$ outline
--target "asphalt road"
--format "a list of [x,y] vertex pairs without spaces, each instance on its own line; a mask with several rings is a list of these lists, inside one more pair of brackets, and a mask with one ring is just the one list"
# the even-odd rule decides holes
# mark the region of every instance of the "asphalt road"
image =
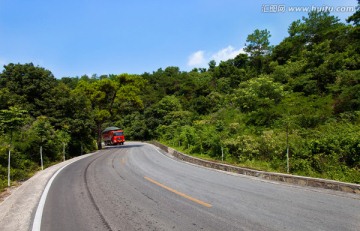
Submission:
[[178,161],[160,153],[157,148],[148,144],[132,142],[127,142],[124,146],[110,147],[96,154],[78,161],[68,166],[57,175],[49,191],[42,216],[41,230],[78,230],[122,230],[126,231],[137,230],[274,230],[343,230],[360,230],[360,199],[344,193],[333,193],[328,190],[316,190],[309,188],[264,181],[254,178],[232,174],[228,174]]

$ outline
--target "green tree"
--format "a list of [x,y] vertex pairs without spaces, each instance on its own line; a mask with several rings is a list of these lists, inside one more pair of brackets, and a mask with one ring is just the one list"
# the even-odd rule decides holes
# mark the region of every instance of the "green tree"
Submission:
[[280,102],[284,94],[283,86],[279,83],[274,82],[273,79],[266,75],[262,75],[261,77],[249,80],[240,84],[239,89],[236,90],[234,96],[234,102],[239,106],[242,111],[247,112],[253,111],[259,108],[268,108],[275,104]]
[[208,69],[209,72],[211,72],[215,69],[216,65],[216,61],[215,60],[211,60],[208,64],[209,68]]
[[348,112],[360,111],[360,69],[355,71],[344,71],[338,74],[336,83],[331,88],[334,94],[335,99],[334,108],[334,112],[337,114]]
[[256,29],[252,34],[248,35],[247,39],[246,40],[247,44],[245,44],[245,46],[244,50],[249,53],[251,57],[255,57],[264,55],[269,54],[272,48],[270,44],[269,38],[271,37],[270,31],[266,29],[262,30]]
[[292,38],[298,38],[300,42],[301,42],[303,46],[312,46],[313,44],[317,44],[327,39],[331,39],[335,37],[334,31],[343,25],[337,17],[330,15],[330,12],[322,11],[312,11],[308,13],[308,17],[302,17],[302,21],[298,20],[292,23],[289,28],[288,32]]
[[266,75],[262,75],[258,78],[254,78],[240,84],[238,90],[237,88],[231,98],[231,102],[232,102],[243,112],[247,114],[249,124],[253,124],[259,126],[269,126],[280,115],[274,110],[274,106],[280,103],[285,93],[283,87],[280,83],[274,82],[272,78]]
[[266,55],[270,55],[273,48],[270,44],[269,38],[271,37],[270,31],[266,29],[262,30],[256,29],[252,34],[248,35],[245,46],[244,51],[248,52],[250,55],[250,60],[252,65],[255,69],[257,73],[261,73],[263,70],[266,60],[264,56]]
[[243,68],[243,69],[247,67],[249,58],[247,54],[245,54],[241,53],[237,55],[234,59],[234,66],[238,68]]
[[93,118],[96,126],[97,143],[98,149],[102,149],[101,142],[101,135],[102,127],[103,123],[110,119],[113,108],[114,101],[116,97],[117,88],[118,88],[117,84],[113,81],[109,79],[101,79],[103,80],[98,80],[92,83],[86,82],[81,80],[78,85],[74,91],[81,95],[85,94],[90,101]]
[[139,76],[123,74],[124,75],[112,76],[112,79],[107,78],[103,78],[90,83],[82,80],[81,79],[74,92],[81,95],[86,95],[91,104],[92,115],[96,128],[97,143],[98,149],[102,149],[101,142],[101,132],[103,128],[103,124],[106,122],[115,122],[115,119],[136,107],[142,107],[142,101],[140,97],[140,88],[145,85],[145,81]]
[[182,106],[179,100],[176,96],[166,96],[158,102],[155,108],[155,116],[159,118],[163,118],[171,112],[177,111],[181,111],[182,110]]
[[349,27],[339,22],[338,18],[334,16],[331,16],[329,12],[319,11],[310,11],[307,17],[302,17],[302,20],[297,20],[291,23],[288,30],[289,36],[273,49],[273,60],[276,60],[281,65],[285,64],[288,60],[297,61],[302,58],[302,52],[307,50],[308,51],[312,50],[314,46],[327,40],[331,41],[330,45],[332,52],[345,50],[345,47],[350,44],[346,35],[349,34]]
[[[167,118],[174,112],[182,111],[182,105],[177,97],[173,95],[169,96],[166,96],[163,98],[158,102],[145,110],[145,116],[147,119],[147,126],[152,134],[156,129],[157,131],[158,126],[161,125],[167,126],[171,125],[171,121]],[[160,133],[157,134],[160,135]]]
[[67,131],[63,130],[56,130],[56,138],[62,143],[63,153],[63,161],[67,160],[66,159],[66,150],[65,152],[66,147],[70,141],[71,140],[71,136],[70,135]]
[[50,91],[56,84],[56,80],[50,71],[40,67],[35,67],[32,63],[26,64],[14,64],[10,63],[10,64],[4,66],[4,70],[0,75],[0,88],[7,88],[10,95],[11,106],[18,106],[28,111],[30,115],[35,117],[43,114],[47,106],[44,102],[44,99],[51,97]]
[[13,132],[17,131],[24,123],[25,121],[25,117],[27,112],[26,110],[22,110],[18,108],[14,107],[9,107],[11,108],[7,109],[0,110],[0,129],[9,135],[10,137],[9,145],[8,150],[8,186],[10,186],[10,178],[11,158],[11,151],[13,139]]
[[54,135],[54,130],[52,126],[49,121],[49,119],[45,116],[39,116],[34,122],[32,127],[36,135],[37,135],[40,148],[39,150],[40,156],[41,169],[43,170],[44,169],[43,152],[43,148],[44,144],[47,140],[52,139],[53,133]]
[[114,102],[113,106],[115,110],[111,111],[112,116],[117,115],[124,116],[124,114],[143,109],[144,105],[143,100],[141,96],[142,90],[146,86],[147,82],[145,79],[140,76],[136,75],[123,74],[115,77],[115,80],[119,87],[117,88],[116,97],[114,98]]
[[353,22],[353,23],[355,26],[359,26],[360,24],[360,0],[358,0],[358,6],[355,8],[357,9],[355,13],[348,18],[347,21],[348,23]]

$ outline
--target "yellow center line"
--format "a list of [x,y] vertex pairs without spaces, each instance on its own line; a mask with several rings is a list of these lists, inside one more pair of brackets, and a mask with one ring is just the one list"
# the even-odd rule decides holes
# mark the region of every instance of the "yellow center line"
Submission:
[[209,208],[213,206],[212,205],[197,199],[185,194],[178,191],[162,184],[148,177],[144,176],[144,178],[154,184],[163,188],[180,196],[192,201],[196,203],[204,206]]

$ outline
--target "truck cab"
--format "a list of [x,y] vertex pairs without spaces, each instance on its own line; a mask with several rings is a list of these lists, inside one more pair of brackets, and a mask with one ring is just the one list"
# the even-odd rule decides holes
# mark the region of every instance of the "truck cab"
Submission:
[[119,129],[118,128],[113,130],[109,128],[106,128],[102,133],[102,138],[106,146],[107,145],[123,145],[125,141],[125,138],[123,130]]

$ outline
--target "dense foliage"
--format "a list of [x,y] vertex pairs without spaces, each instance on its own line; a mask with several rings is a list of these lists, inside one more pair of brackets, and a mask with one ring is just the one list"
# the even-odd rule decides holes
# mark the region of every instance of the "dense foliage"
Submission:
[[[245,166],[274,171],[287,172],[287,149],[289,156],[289,173],[360,183],[360,57],[359,12],[350,17],[347,24],[326,12],[310,12],[308,16],[294,22],[288,27],[289,36],[276,46],[271,46],[269,42],[270,30],[256,30],[247,38],[246,53],[218,64],[211,60],[208,68],[193,69],[189,72],[180,71],[178,67],[169,67],[140,75],[131,74],[55,78],[49,70],[29,64],[7,64],[0,76],[0,164],[1,188],[6,184],[7,149],[12,149],[12,179],[19,180],[29,177],[29,174],[40,167],[39,147],[43,146],[44,164],[48,165],[63,159],[63,147],[66,146],[66,158],[82,154],[101,147],[100,131],[108,126],[124,127],[128,140],[147,140],[156,139],[190,153],[220,160],[223,152],[225,161]],[[7,126],[6,113],[14,113],[21,122],[13,126]],[[20,111],[25,113],[15,114]]]

